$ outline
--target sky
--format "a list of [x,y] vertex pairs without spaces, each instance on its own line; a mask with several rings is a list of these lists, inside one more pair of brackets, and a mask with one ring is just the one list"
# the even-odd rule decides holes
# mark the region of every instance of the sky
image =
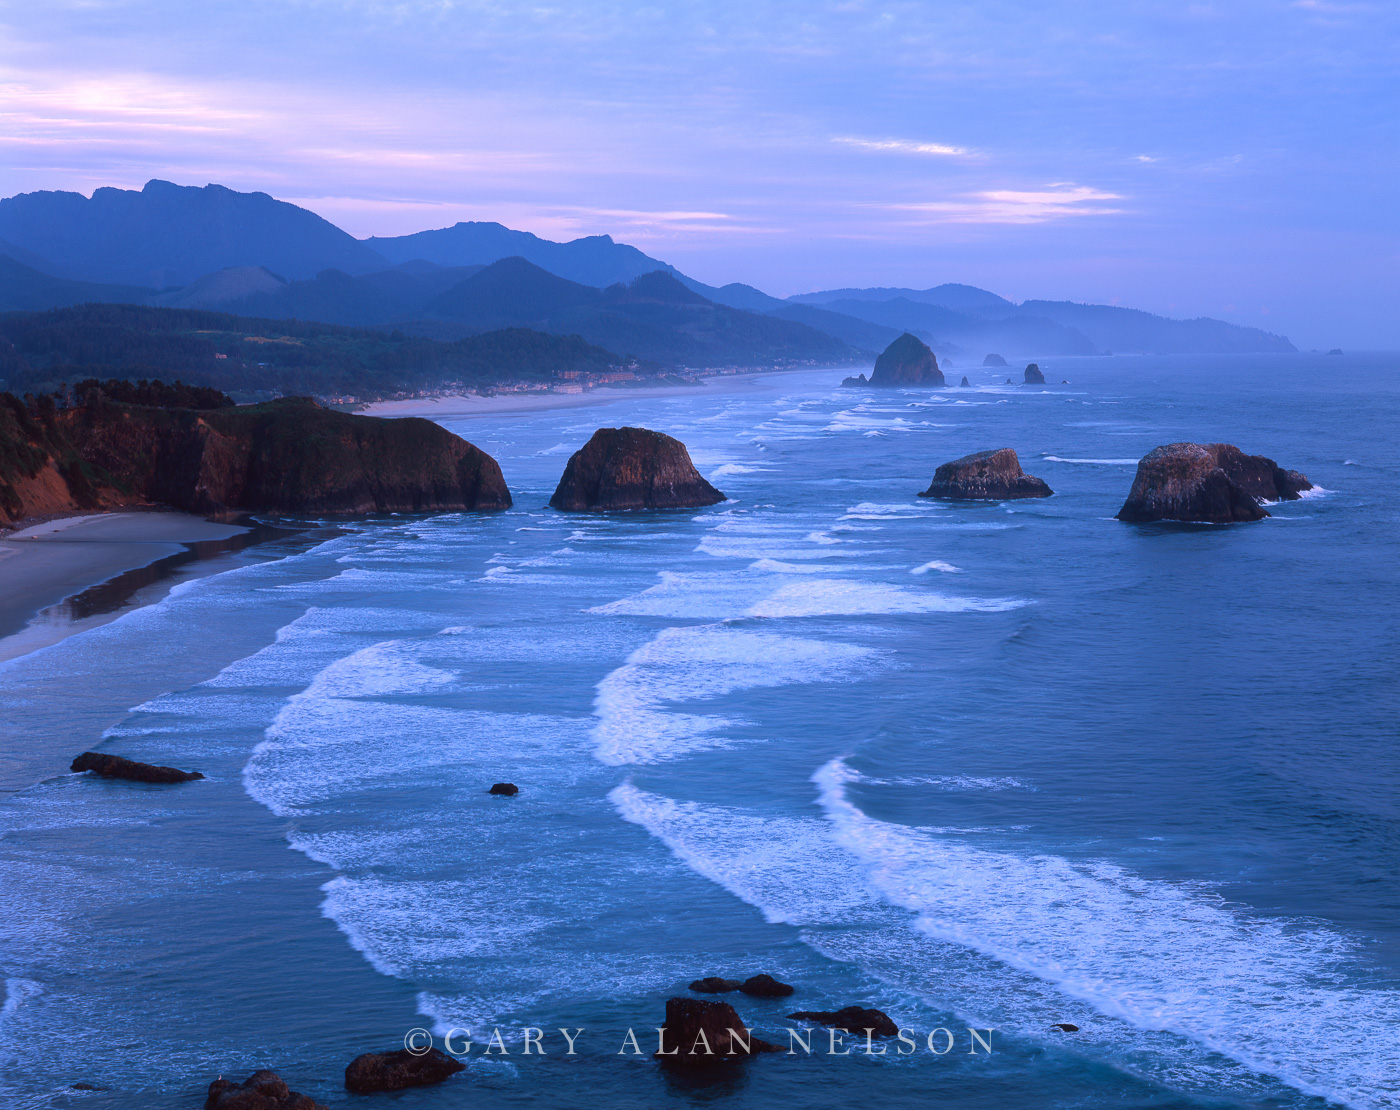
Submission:
[[494,220],[556,240],[606,232],[711,284],[742,281],[779,296],[833,287],[974,284],[1007,296],[1119,304],[1180,317],[1207,315],[1286,334],[1301,347],[1400,348],[1400,2],[1358,0],[975,0],[767,0],[541,3],[473,0],[0,0],[0,196],[38,189],[138,188],[150,178],[264,191],[314,210],[357,236],[400,234],[467,220]]

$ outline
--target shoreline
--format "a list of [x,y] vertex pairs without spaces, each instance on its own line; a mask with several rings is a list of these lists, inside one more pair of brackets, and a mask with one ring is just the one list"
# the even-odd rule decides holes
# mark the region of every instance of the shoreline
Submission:
[[835,374],[852,368],[801,367],[782,370],[752,371],[739,374],[710,375],[702,379],[702,384],[690,386],[669,385],[619,389],[606,387],[579,394],[539,392],[484,396],[476,394],[452,394],[395,401],[374,402],[357,410],[362,415],[391,418],[417,416],[429,418],[465,418],[603,405],[629,400],[676,396],[712,396],[727,389],[713,389],[715,385],[751,386],[755,380],[785,374],[810,372],[815,369],[829,369]]
[[187,545],[207,541],[225,541],[252,531],[243,525],[216,523],[191,514],[155,511],[119,511],[103,513],[74,513],[27,519],[19,530],[0,534],[0,581],[5,585],[0,600],[0,661],[15,658],[83,630],[101,619],[43,622],[41,630],[34,621],[42,612],[93,588],[186,551]]

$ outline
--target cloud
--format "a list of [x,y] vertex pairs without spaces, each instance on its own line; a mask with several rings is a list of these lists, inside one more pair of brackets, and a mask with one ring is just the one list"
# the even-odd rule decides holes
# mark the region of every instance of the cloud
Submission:
[[1035,224],[1075,216],[1123,214],[1124,209],[1104,206],[1097,202],[1123,200],[1121,195],[1066,183],[1057,183],[1040,190],[990,190],[966,194],[960,199],[891,206],[896,209],[916,213],[926,218],[916,222],[979,224]]
[[835,137],[834,142],[870,151],[905,153],[945,156],[964,156],[971,153],[968,149],[943,144],[925,143],[903,140],[875,140],[852,137]]

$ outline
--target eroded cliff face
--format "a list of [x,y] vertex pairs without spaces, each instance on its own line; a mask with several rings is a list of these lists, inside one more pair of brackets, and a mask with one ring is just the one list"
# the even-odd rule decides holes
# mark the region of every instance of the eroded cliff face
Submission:
[[249,511],[340,514],[505,509],[512,503],[498,464],[488,455],[427,419],[386,420],[326,410],[308,399],[286,399],[261,405],[208,410],[168,409],[100,401],[64,410],[42,409],[32,413],[8,394],[0,407],[0,522],[9,523],[39,513],[158,504],[213,516]]

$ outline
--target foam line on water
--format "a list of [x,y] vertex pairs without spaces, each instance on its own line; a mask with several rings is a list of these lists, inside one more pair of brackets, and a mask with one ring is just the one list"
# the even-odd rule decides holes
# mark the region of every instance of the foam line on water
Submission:
[[874,650],[860,646],[740,630],[721,625],[669,628],[636,650],[596,686],[594,735],[597,758],[606,764],[654,763],[702,749],[732,746],[737,741],[723,735],[724,730],[746,724],[742,719],[714,714],[686,713],[671,708],[676,703],[711,699],[739,690],[807,683],[851,681],[877,656]]
[[856,615],[914,614],[942,612],[999,612],[1029,605],[1026,600],[1013,598],[997,599],[952,596],[933,592],[921,592],[883,583],[826,579],[818,579],[785,586],[751,607],[747,614],[755,617],[778,618]]
[[1078,464],[1101,465],[1114,465],[1118,466],[1137,465],[1140,460],[1135,458],[1071,458],[1052,455],[1041,456],[1045,461]]
[[864,864],[869,881],[891,902],[918,914],[918,928],[932,938],[966,946],[1045,981],[1103,1013],[1147,1030],[1170,1030],[1304,1091],[1370,1110],[1400,1105],[1400,1044],[1392,1034],[1400,1024],[1400,992],[1347,986],[1339,981],[1338,965],[1352,954],[1345,938],[1328,930],[1234,912],[1218,897],[1186,886],[1143,879],[1114,864],[991,851],[870,818],[848,799],[846,785],[860,777],[838,758],[813,775],[836,841]]
[[932,560],[912,569],[908,572],[915,575],[922,575],[932,571],[937,571],[945,573],[961,573],[960,568],[947,562],[936,560]]

